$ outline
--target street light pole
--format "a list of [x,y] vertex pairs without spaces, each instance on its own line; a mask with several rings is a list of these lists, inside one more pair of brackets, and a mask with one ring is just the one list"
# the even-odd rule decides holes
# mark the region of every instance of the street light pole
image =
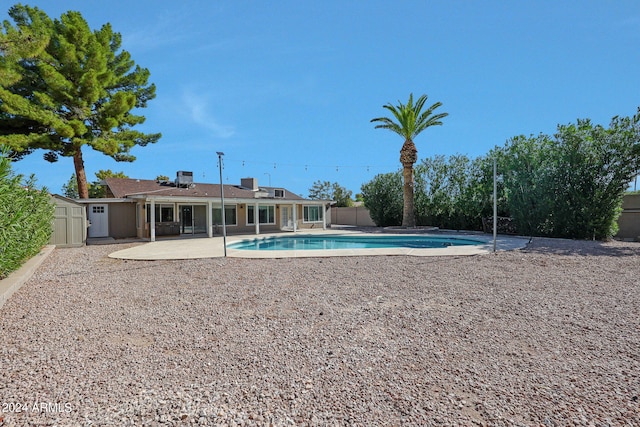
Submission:
[[225,216],[224,195],[224,191],[222,173],[222,156],[225,154],[222,152],[217,152],[219,160],[220,181],[221,199],[221,213],[222,219],[223,235],[224,257],[227,257],[226,238],[226,225]]

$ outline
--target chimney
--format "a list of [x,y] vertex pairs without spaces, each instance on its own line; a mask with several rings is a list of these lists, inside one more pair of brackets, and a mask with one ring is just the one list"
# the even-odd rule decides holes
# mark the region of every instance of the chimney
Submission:
[[256,178],[241,178],[241,186],[245,188],[249,189],[253,191],[258,191],[258,182]]

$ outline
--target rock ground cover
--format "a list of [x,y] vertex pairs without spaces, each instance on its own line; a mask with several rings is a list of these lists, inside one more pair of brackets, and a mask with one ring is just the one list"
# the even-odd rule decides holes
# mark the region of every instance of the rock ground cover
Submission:
[[0,426],[45,425],[335,425],[640,426],[640,244],[536,239],[525,250],[470,257],[362,257],[258,260],[242,259],[208,259],[181,261],[126,261],[107,258],[108,253],[127,246],[96,246],[56,250],[29,281],[0,311]]

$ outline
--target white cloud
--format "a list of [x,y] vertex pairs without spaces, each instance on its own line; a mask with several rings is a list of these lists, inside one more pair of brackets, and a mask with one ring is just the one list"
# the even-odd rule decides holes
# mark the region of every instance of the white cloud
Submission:
[[191,121],[197,125],[211,132],[215,137],[225,139],[235,135],[235,129],[231,126],[222,124],[216,119],[211,111],[209,103],[206,96],[193,93],[191,90],[185,90],[182,95],[183,110]]
[[129,32],[125,31],[122,32],[124,48],[131,51],[137,51],[152,50],[182,43],[190,39],[194,36],[193,28],[188,25],[182,25],[187,23],[189,18],[185,12],[180,10],[166,10],[159,12],[157,16],[146,22],[150,23],[136,26],[134,31]]

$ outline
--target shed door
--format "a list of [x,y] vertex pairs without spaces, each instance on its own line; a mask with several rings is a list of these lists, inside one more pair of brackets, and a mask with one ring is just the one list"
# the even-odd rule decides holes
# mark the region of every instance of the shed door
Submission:
[[108,204],[93,204],[89,206],[89,220],[91,224],[88,231],[88,237],[108,237]]

